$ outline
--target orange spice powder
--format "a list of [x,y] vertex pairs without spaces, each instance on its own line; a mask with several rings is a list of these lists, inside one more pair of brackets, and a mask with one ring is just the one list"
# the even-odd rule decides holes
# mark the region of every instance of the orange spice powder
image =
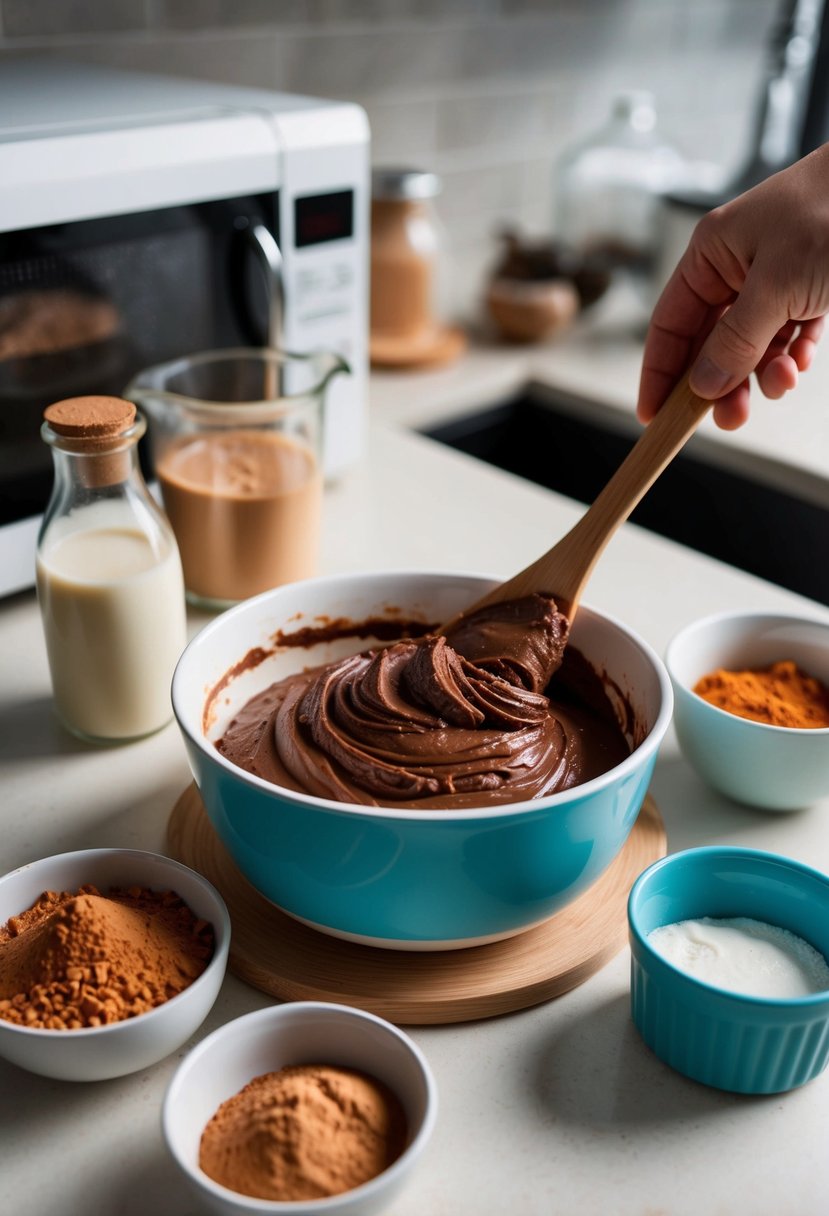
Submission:
[[720,669],[703,676],[694,687],[693,691],[717,707],[740,717],[780,727],[814,729],[829,727],[829,689],[817,679],[799,668],[793,660],[782,660],[766,668],[733,671]]

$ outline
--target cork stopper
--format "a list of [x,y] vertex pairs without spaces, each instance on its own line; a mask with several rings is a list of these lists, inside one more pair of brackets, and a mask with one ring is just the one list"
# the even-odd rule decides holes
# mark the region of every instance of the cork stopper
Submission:
[[136,422],[137,412],[134,404],[121,398],[106,396],[82,396],[59,401],[47,407],[44,412],[44,419],[49,429],[58,439],[53,445],[78,458],[75,474],[81,484],[91,489],[111,486],[129,477],[132,461],[132,441],[120,441],[121,436],[127,434]]
[[106,396],[82,396],[59,401],[49,406],[44,412],[44,418],[55,433],[68,438],[83,439],[96,439],[113,438],[128,430],[135,422],[136,410],[134,404],[121,398]]

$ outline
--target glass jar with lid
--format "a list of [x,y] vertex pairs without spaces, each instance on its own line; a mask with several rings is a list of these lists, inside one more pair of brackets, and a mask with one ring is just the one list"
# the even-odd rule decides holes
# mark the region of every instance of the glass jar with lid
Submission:
[[648,296],[659,242],[659,220],[662,195],[683,180],[684,161],[677,151],[660,136],[653,96],[647,91],[631,90],[618,94],[606,123],[564,153],[556,165],[554,228],[557,236],[580,252],[603,256],[609,270],[626,273]]
[[434,361],[448,357],[459,349],[458,331],[447,329],[444,323],[445,300],[446,242],[434,208],[434,200],[441,190],[441,182],[436,174],[416,169],[398,168],[376,168],[372,173],[370,346],[372,363],[379,366]]

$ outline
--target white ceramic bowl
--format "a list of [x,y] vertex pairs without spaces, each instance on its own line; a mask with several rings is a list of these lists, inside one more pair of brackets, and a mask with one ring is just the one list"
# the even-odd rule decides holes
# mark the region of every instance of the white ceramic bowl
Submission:
[[683,629],[670,643],[665,657],[675,694],[674,724],[682,752],[704,780],[717,790],[738,801],[763,809],[786,810],[801,808],[829,794],[829,729],[782,728],[741,718],[710,704],[691,690],[701,677],[721,667],[730,670],[761,668],[782,660],[794,660],[801,668],[829,686],[829,622],[786,614],[757,612],[728,612],[701,619]]
[[[267,1216],[367,1216],[385,1209],[401,1189],[431,1136],[437,1113],[437,1090],[428,1063],[414,1042],[394,1026],[375,1015],[350,1007],[319,1002],[299,1002],[267,1007],[221,1026],[190,1052],[178,1068],[167,1089],[162,1112],[163,1134],[172,1156],[205,1208],[222,1216]],[[297,1064],[324,1064],[357,1069],[386,1084],[402,1103],[407,1118],[408,1140],[403,1154],[384,1172],[361,1186],[327,1199],[293,1202],[271,1201],[244,1196],[215,1182],[198,1168],[201,1133],[220,1105],[241,1090],[254,1077]]]
[[101,1027],[72,1030],[29,1029],[0,1019],[0,1056],[29,1071],[62,1080],[97,1081],[124,1075],[150,1066],[178,1049],[201,1025],[217,997],[226,969],[231,926],[225,903],[213,886],[197,873],[163,855],[131,849],[109,848],[84,850],[53,856],[30,863],[0,878],[0,925],[32,905],[45,890],[74,891],[89,883],[105,893],[108,888],[138,885],[156,890],[174,890],[196,915],[211,923],[215,934],[215,952],[205,971],[184,991],[149,1012]]
[[246,700],[285,675],[365,649],[372,641],[349,635],[307,646],[276,645],[273,637],[332,621],[417,620],[434,624],[448,620],[492,587],[493,579],[451,572],[400,571],[332,576],[281,586],[225,612],[197,634],[182,654],[173,679],[173,704],[197,785],[213,828],[246,878],[275,905],[314,928],[368,945],[399,949],[452,949],[504,938],[548,919],[594,883],[618,854],[636,820],[671,713],[672,691],[663,663],[643,641],[621,623],[583,604],[573,625],[572,642],[599,674],[632,750],[618,765],[593,779],[540,799],[460,810],[404,809],[337,802],[277,786],[230,763],[214,745]]

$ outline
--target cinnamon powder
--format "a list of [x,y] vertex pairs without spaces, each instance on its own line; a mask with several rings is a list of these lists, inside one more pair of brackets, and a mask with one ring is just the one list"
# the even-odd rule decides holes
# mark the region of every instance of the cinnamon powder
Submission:
[[344,1068],[316,1065],[297,1065],[259,1076],[220,1106],[202,1133],[199,1166],[214,1181],[241,1194],[269,1200],[294,1201],[333,1196],[365,1183],[391,1165],[402,1154],[406,1139],[406,1120],[400,1101],[387,1087],[368,1075]]
[[829,689],[813,676],[805,672],[790,660],[782,660],[762,669],[734,670],[718,669],[702,677],[695,685],[693,691],[712,704],[737,716],[785,728],[820,729],[829,727]]
[[145,1013],[184,990],[204,971],[214,951],[213,927],[197,917],[174,891],[159,892],[138,887],[101,894],[93,885],[84,885],[76,892],[46,892],[29,908],[0,927],[0,1019],[35,1029],[78,1029],[105,1025]]

